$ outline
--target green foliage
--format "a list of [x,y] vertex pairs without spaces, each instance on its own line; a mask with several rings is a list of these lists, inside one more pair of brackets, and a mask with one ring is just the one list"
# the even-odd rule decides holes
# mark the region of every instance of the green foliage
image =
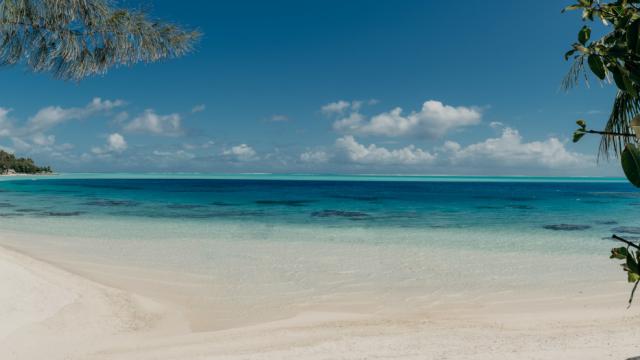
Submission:
[[619,247],[611,250],[611,254],[610,258],[618,260],[624,260],[624,262],[620,264],[624,271],[627,272],[627,281],[634,284],[629,300],[629,304],[631,304],[633,300],[634,294],[640,280],[640,251],[636,250],[630,250],[629,247]]
[[192,50],[200,35],[198,31],[187,31],[173,24],[153,19],[141,10],[134,10],[114,8],[111,0],[0,0],[0,66],[12,65],[22,63],[35,72],[51,72],[56,78],[78,80],[91,75],[105,73],[109,68],[141,62],[153,62],[161,59],[181,56]]
[[573,134],[573,142],[575,143],[579,141],[586,133],[586,122],[581,119],[576,121],[576,123],[579,127]]
[[640,149],[636,146],[632,144],[627,144],[624,150],[621,155],[621,164],[626,177],[635,187],[640,187]]
[[[578,40],[565,55],[566,60],[573,58],[574,62],[563,82],[565,88],[574,87],[582,76],[588,81],[585,60],[591,73],[600,81],[613,82],[618,90],[607,122],[603,131],[588,130],[584,120],[577,120],[578,129],[573,133],[573,141],[577,142],[587,133],[603,135],[600,145],[600,154],[608,157],[610,153],[621,157],[621,165],[628,180],[636,187],[640,187],[640,148],[631,142],[637,142],[638,135],[631,128],[640,126],[640,36],[640,0],[618,0],[614,1],[578,0],[577,3],[566,7],[563,11],[582,10],[582,20],[590,23],[598,20],[609,29],[602,38],[592,39],[590,24],[582,26],[577,35]],[[622,267],[627,274],[627,281],[634,284],[629,300],[630,305],[640,281],[640,246],[613,234],[613,239],[624,243],[628,246],[611,249],[611,259],[623,260]]]
[[0,172],[3,173],[13,170],[17,173],[33,174],[48,173],[52,172],[51,168],[47,166],[43,167],[37,166],[31,158],[16,158],[15,155],[2,150],[0,150]]
[[[563,83],[565,88],[575,86],[582,77],[588,79],[585,67],[585,61],[591,73],[600,81],[613,82],[618,89],[604,132],[600,146],[600,154],[607,157],[611,154],[617,157],[627,144],[634,141],[632,137],[618,136],[614,134],[631,133],[629,121],[640,112],[640,1],[634,0],[600,1],[590,0],[579,0],[577,3],[566,7],[563,11],[582,11],[582,19],[587,23],[578,30],[577,41],[565,55],[565,59],[573,58],[574,62]],[[610,29],[604,36],[595,39],[591,38],[592,31],[591,26],[596,21],[602,23],[606,29]]]

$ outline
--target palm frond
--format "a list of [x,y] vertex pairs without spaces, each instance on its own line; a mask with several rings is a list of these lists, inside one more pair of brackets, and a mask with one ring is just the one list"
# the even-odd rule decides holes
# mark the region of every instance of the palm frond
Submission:
[[585,69],[585,55],[580,55],[575,58],[573,63],[569,69],[563,80],[560,87],[564,90],[568,90],[576,86],[579,82],[582,76],[588,86],[588,78]]
[[[613,104],[610,116],[605,126],[604,132],[615,133],[633,133],[630,123],[634,116],[640,114],[640,98],[631,95],[625,92],[618,91]],[[617,159],[627,143],[636,142],[635,137],[625,137],[609,135],[603,135],[600,142],[598,158],[603,157],[608,160],[611,154]]]

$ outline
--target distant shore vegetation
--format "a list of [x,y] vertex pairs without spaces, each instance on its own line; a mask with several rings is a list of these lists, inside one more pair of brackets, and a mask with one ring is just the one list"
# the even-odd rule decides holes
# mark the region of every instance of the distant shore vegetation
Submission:
[[41,174],[52,173],[51,167],[47,166],[39,166],[30,158],[17,157],[13,154],[7,152],[3,150],[0,150],[0,173],[4,175],[13,174]]

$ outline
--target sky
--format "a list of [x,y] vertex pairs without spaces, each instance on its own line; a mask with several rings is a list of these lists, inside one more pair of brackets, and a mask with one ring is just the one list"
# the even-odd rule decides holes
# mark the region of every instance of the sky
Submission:
[[[205,33],[195,52],[181,58],[111,70],[108,74],[74,82],[56,80],[47,74],[32,74],[21,66],[0,69],[0,77],[6,86],[0,92],[0,146],[64,172],[148,172],[159,171],[229,173],[347,173],[376,174],[588,176],[620,176],[617,160],[596,162],[598,137],[587,137],[576,145],[570,139],[577,119],[584,118],[592,129],[603,127],[615,92],[614,86],[594,81],[566,92],[559,87],[570,64],[563,59],[582,24],[578,13],[560,13],[567,1],[460,0],[456,1],[377,1],[355,0],[261,1],[150,0],[142,3],[152,15]],[[123,6],[139,6],[139,1],[123,1]]]

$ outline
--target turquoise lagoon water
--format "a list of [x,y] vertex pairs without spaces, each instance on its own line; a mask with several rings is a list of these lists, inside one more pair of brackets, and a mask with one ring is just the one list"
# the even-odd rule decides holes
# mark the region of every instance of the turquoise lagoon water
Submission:
[[[275,308],[291,311],[324,304],[380,307],[392,303],[431,304],[444,294],[466,294],[489,289],[500,292],[551,284],[560,288],[572,283],[579,285],[620,278],[619,270],[606,256],[613,243],[607,239],[613,232],[634,239],[640,235],[640,192],[621,179],[557,178],[529,178],[360,176],[148,174],[67,174],[47,177],[4,178],[0,183],[0,242],[81,271],[86,263],[107,265],[130,272],[126,276],[143,278],[148,270],[163,271],[167,279],[176,274],[188,274],[174,284],[193,306],[222,306],[241,310],[224,312],[220,317],[255,319]],[[33,236],[3,237],[2,231]],[[99,278],[105,269],[92,273]]]

